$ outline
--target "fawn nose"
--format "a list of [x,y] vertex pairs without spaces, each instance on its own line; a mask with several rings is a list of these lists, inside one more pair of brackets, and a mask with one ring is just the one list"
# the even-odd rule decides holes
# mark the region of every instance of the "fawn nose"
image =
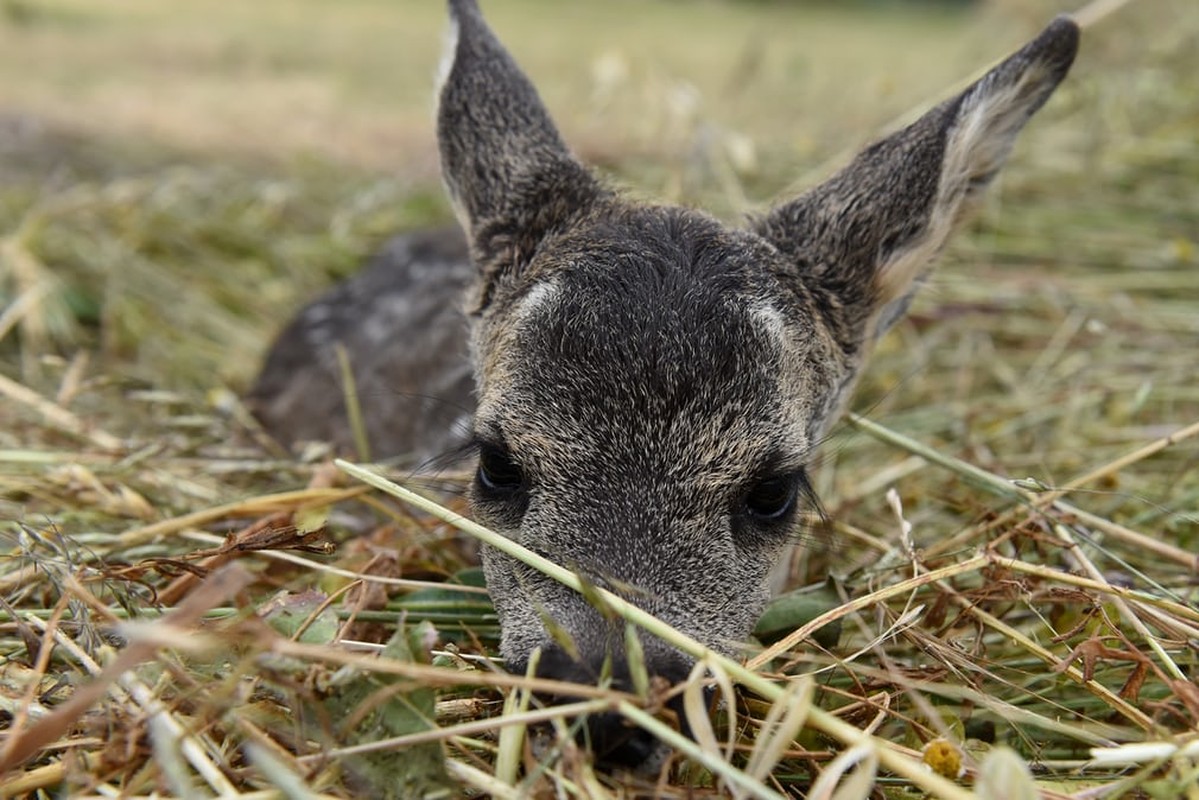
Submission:
[[620,767],[628,769],[635,769],[648,761],[662,745],[654,735],[630,723],[616,711],[590,715],[586,722],[586,742],[592,750],[601,766]]
[[[600,766],[634,769],[647,763],[663,746],[655,736],[633,724],[620,713],[612,711],[590,715],[579,732],[579,740],[590,748]],[[625,692],[633,691],[633,684],[624,650],[603,653],[596,657],[577,659],[554,644],[543,652],[536,670],[537,677],[582,684],[595,685],[604,671],[605,662],[610,660],[611,688]],[[653,659],[647,653],[646,668],[650,676],[664,678],[673,686],[685,679],[690,671],[683,654],[671,651]],[[552,704],[571,702],[580,699],[565,692],[550,696],[542,696],[542,700]],[[685,733],[687,729],[682,713],[681,698],[673,698],[667,706],[675,712]]]

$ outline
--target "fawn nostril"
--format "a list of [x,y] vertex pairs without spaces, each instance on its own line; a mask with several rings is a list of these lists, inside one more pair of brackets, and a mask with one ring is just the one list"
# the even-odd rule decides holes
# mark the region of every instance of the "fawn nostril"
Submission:
[[627,721],[622,715],[612,712],[591,715],[587,720],[586,729],[587,742],[600,765],[629,768],[636,768],[648,761],[661,745],[653,735]]

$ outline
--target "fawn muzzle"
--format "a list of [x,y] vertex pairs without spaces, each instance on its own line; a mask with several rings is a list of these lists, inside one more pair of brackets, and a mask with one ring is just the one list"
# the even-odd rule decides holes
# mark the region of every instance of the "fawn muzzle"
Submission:
[[[655,690],[667,690],[685,680],[690,672],[689,660],[677,652],[664,653],[659,657],[631,667],[617,630],[614,628],[613,646],[607,651],[573,655],[557,644],[551,645],[539,654],[535,673],[537,677],[587,685],[606,685],[614,691],[628,693],[635,690],[630,668],[645,669]],[[590,714],[578,727],[577,739],[594,753],[601,766],[642,770],[653,766],[657,756],[665,748],[654,735],[632,724],[616,710]],[[689,730],[683,710],[681,694],[675,693],[663,705],[670,722],[687,734]],[[541,701],[551,705],[575,701],[579,699],[567,693],[552,695],[539,695]],[[515,671],[527,672],[527,666],[518,662],[508,665]]]

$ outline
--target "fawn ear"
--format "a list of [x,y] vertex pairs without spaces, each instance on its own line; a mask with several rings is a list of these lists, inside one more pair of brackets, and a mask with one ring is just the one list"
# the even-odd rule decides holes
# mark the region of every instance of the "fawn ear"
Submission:
[[443,177],[457,212],[483,270],[518,268],[545,235],[569,225],[603,193],[596,179],[567,150],[533,86],[488,27],[474,0],[449,0],[451,30],[442,68],[437,127]]
[[778,207],[757,223],[757,229],[795,263],[801,279],[833,310],[833,323],[843,344],[856,349],[884,331],[902,312],[956,223],[966,216],[1007,158],[1017,134],[1066,76],[1078,49],[1079,27],[1067,17],[1058,17],[1038,36],[956,97],[936,106],[913,124],[865,149],[843,170],[823,184]]

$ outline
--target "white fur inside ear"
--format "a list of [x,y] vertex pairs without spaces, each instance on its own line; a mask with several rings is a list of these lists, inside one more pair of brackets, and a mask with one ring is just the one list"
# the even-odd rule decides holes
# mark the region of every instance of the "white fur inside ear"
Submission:
[[[951,232],[956,215],[940,203],[938,197],[938,204],[934,207],[926,229],[918,235],[911,245],[880,259],[880,266],[875,276],[876,308],[881,309],[894,302],[901,300],[909,294],[920,277],[931,268],[931,262]],[[876,331],[870,330],[867,337],[873,338]],[[880,321],[876,313],[875,326]]]
[[[442,91],[449,77],[455,63],[460,33],[460,23],[451,13],[443,37],[443,48],[435,76],[432,109],[435,128]],[[464,231],[471,232],[469,218],[453,186],[443,175],[442,183],[447,195],[450,199],[457,221]]]
[[1055,85],[1050,72],[1044,64],[1036,62],[1023,71],[1017,80],[998,88],[983,84],[964,102],[953,130],[947,142],[937,206],[956,203],[978,192],[1001,167],[1009,155],[1017,136],[1029,118],[1038,101]]
[[955,227],[972,212],[982,191],[1007,159],[1018,133],[1027,121],[1041,94],[1050,90],[1054,84],[1049,71],[1043,64],[1033,63],[1011,84],[997,87],[985,82],[963,102],[946,144],[936,198],[925,229],[908,248],[884,255],[875,278],[879,304],[887,304],[902,298],[910,292],[914,283],[930,268],[930,263]]
[[443,36],[443,46],[435,77],[435,84],[434,95],[435,99],[439,97],[453,67],[455,61],[460,31],[459,21],[451,16]]

